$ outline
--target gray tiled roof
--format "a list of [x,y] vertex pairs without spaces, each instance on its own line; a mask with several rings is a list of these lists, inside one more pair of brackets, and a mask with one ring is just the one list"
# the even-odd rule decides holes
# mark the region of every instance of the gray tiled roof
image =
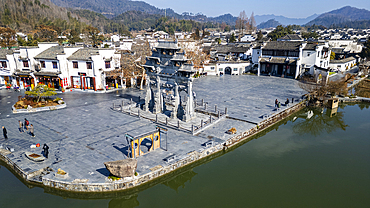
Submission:
[[10,55],[14,52],[12,50],[6,49],[0,49],[0,59],[7,59],[6,56],[6,55]]
[[295,34],[287,34],[287,35],[277,39],[281,40],[302,40],[302,39],[299,35]]
[[316,42],[309,42],[311,43],[307,43],[305,47],[304,46],[303,50],[315,50],[317,45],[319,44]]
[[70,56],[66,59],[71,60],[82,60],[91,61],[91,56],[94,55],[99,55],[99,53],[98,49],[86,48],[82,48],[84,49],[80,49],[75,52]]
[[353,57],[349,57],[344,59],[338,60],[330,60],[330,64],[342,63],[346,63],[354,60],[356,59]]
[[301,46],[302,42],[300,41],[270,41],[272,42],[268,42],[263,48],[263,50],[286,50],[295,51],[299,51],[299,47]]
[[57,55],[64,55],[64,48],[61,46],[54,46],[47,49],[34,57],[36,59],[46,59],[57,60]]

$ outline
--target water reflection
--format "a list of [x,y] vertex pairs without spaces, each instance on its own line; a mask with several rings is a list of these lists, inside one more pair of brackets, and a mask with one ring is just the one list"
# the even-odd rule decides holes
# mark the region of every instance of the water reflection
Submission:
[[362,97],[370,98],[370,80],[367,79],[361,82],[356,86],[355,87],[355,95]]
[[119,198],[112,199],[109,203],[109,208],[131,208],[139,206],[139,201],[137,199],[138,195],[137,194],[132,196],[127,197]]
[[180,187],[185,188],[185,183],[188,181],[192,182],[191,181],[191,179],[198,173],[195,173],[192,169],[188,171],[187,171],[180,175],[175,176],[175,177],[164,182],[162,183],[165,185],[170,188],[174,190],[178,193],[178,188]]
[[311,108],[306,110],[306,112],[297,116],[304,119],[298,119],[294,122],[293,127],[293,132],[300,135],[306,134],[310,134],[314,136],[318,136],[324,132],[329,133],[336,131],[338,129],[345,131],[348,126],[345,123],[343,117],[344,116],[343,112],[337,112],[338,108],[332,109],[327,109],[325,110],[321,108]]

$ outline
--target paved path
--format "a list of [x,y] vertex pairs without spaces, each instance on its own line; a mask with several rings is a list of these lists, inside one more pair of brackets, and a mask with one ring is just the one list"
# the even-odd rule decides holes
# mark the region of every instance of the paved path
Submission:
[[[66,181],[72,181],[76,179],[87,179],[93,183],[105,183],[109,174],[103,163],[108,161],[112,161],[127,158],[128,150],[127,142],[124,137],[125,133],[139,131],[150,131],[155,130],[155,124],[150,121],[110,110],[114,102],[118,104],[125,100],[126,102],[132,98],[135,102],[140,96],[143,100],[145,92],[137,89],[127,89],[105,94],[74,92],[59,94],[67,104],[67,108],[59,110],[26,114],[11,114],[11,106],[23,92],[18,93],[13,91],[1,90],[0,95],[0,126],[7,126],[9,140],[0,139],[0,145],[16,149],[8,157],[24,170],[28,172],[32,172],[48,166],[56,171],[59,167],[70,174]],[[203,98],[211,106],[217,104],[219,108],[228,108],[228,114],[233,118],[259,123],[264,115],[268,116],[275,113],[274,102],[276,98],[283,104],[287,98],[299,99],[304,92],[299,88],[296,80],[272,77],[240,76],[231,76],[215,77],[209,76],[194,81],[194,89],[197,94],[198,101]],[[163,159],[171,155],[177,155],[177,161],[188,154],[187,153],[205,148],[203,144],[211,139],[218,144],[232,137],[225,132],[232,127],[236,128],[239,133],[256,126],[247,122],[231,119],[225,119],[195,136],[185,132],[169,129],[168,134],[168,151],[159,149],[138,158],[138,174],[144,174],[150,172],[150,168],[160,165],[164,166],[168,165]],[[43,144],[47,143],[50,148],[50,155],[48,159],[42,162],[33,162],[23,156],[25,151],[41,153],[41,148],[31,149],[29,145],[37,143]],[[36,137],[34,138],[27,134],[18,132],[18,120],[22,120],[26,118],[34,125]],[[53,173],[43,177],[54,178]]]

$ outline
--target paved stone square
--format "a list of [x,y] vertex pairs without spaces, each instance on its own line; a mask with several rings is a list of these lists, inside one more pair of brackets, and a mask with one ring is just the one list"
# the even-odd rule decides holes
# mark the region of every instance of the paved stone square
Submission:
[[[131,99],[135,102],[139,101],[139,96],[144,99],[145,90],[127,89],[105,94],[100,94],[77,92],[69,92],[57,95],[65,100],[68,105],[65,109],[27,114],[11,114],[11,107],[24,92],[19,93],[5,90],[0,90],[0,126],[7,126],[9,140],[4,140],[1,135],[0,144],[4,147],[10,147],[16,150],[7,156],[26,172],[32,172],[48,166],[56,171],[59,167],[69,173],[69,178],[58,180],[72,181],[76,179],[89,179],[89,183],[105,183],[109,174],[103,163],[127,158],[128,146],[124,133],[134,132],[140,129],[149,131],[155,130],[156,124],[151,121],[111,110],[114,101],[118,106],[123,101],[127,102]],[[175,161],[180,159],[190,152],[205,149],[204,143],[212,139],[216,143],[221,143],[233,136],[225,132],[234,126],[239,133],[254,127],[256,123],[263,120],[263,115],[268,116],[276,113],[274,106],[275,98],[284,103],[287,98],[299,100],[304,92],[298,86],[297,81],[289,79],[272,77],[242,76],[229,76],[217,77],[209,76],[194,80],[194,88],[198,102],[203,98],[210,108],[214,108],[215,103],[221,109],[228,108],[229,118],[224,119],[196,135],[169,128],[167,135],[167,150],[159,149],[139,157],[137,171],[140,175],[150,172],[153,167],[160,165],[164,167],[169,164],[163,159],[172,155],[176,155]],[[42,148],[31,149],[30,144],[47,144],[50,148],[49,158],[42,162],[32,162],[24,156],[24,151],[42,153]],[[18,120],[24,121],[24,117],[28,119],[35,129],[35,139],[27,133],[19,133],[18,128]],[[49,174],[42,177],[53,178],[54,174]],[[162,147],[166,147],[163,135],[162,140]]]

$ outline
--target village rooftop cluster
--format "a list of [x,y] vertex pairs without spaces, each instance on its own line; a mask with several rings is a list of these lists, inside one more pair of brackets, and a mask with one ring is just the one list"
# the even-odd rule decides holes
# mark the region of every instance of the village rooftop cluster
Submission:
[[[38,84],[45,84],[58,90],[65,91],[70,89],[92,91],[104,91],[138,85],[139,80],[145,79],[144,73],[133,71],[127,73],[122,56],[133,55],[138,52],[131,50],[133,46],[145,43],[149,45],[148,51],[156,47],[161,40],[171,41],[175,40],[180,48],[187,53],[189,60],[197,71],[194,76],[208,75],[221,76],[226,74],[239,75],[247,73],[259,75],[275,76],[295,79],[305,76],[311,76],[318,82],[326,79],[338,73],[342,73],[358,64],[361,60],[359,55],[363,49],[363,45],[370,33],[370,29],[361,30],[347,29],[317,29],[312,31],[318,34],[320,38],[302,38],[300,31],[294,30],[295,34],[289,34],[274,41],[266,36],[275,29],[256,30],[245,34],[236,29],[229,32],[209,31],[198,31],[199,38],[194,38],[194,33],[177,32],[172,35],[162,31],[147,30],[137,34],[132,38],[115,34],[103,34],[106,40],[95,47],[85,42],[76,43],[72,45],[67,43],[63,44],[55,42],[41,42],[36,46],[22,46],[9,49],[0,49],[0,84],[2,88],[8,87],[24,89],[34,88]],[[27,40],[27,35],[18,32],[16,36]],[[145,61],[146,57],[139,57],[136,62]]]

